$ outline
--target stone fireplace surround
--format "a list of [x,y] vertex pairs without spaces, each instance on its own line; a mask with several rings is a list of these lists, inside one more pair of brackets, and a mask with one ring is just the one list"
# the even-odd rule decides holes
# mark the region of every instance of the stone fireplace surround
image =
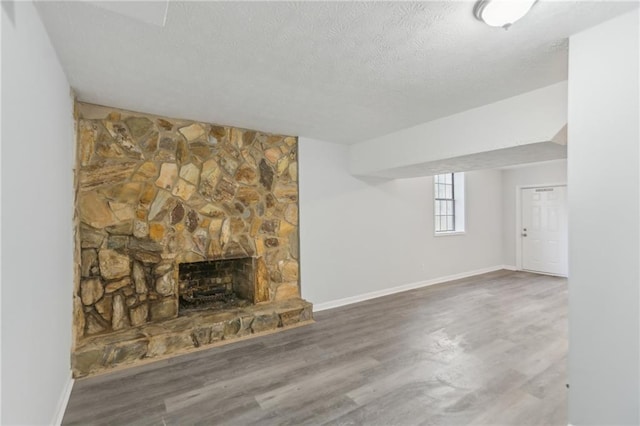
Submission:
[[[74,294],[74,346],[72,352],[72,367],[75,377],[90,375],[116,367],[138,363],[240,338],[312,321],[312,306],[300,298],[298,229],[297,138],[131,112],[81,103],[76,103],[77,140],[76,197],[76,282]],[[187,287],[179,273],[197,265],[213,265],[215,260],[226,273],[218,277],[191,276],[192,283],[232,284],[239,273],[251,282],[233,290],[242,302],[238,304],[213,303],[206,309],[180,309],[180,287]],[[237,266],[226,266],[239,259],[245,259]]]

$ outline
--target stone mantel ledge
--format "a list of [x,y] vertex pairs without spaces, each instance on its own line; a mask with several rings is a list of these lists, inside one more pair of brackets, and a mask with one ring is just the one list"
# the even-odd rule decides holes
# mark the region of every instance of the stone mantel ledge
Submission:
[[266,334],[281,329],[305,324],[313,322],[311,303],[301,299],[290,299],[284,301],[254,305],[249,307],[218,312],[206,311],[193,312],[162,323],[151,323],[138,327],[107,334],[94,336],[86,339],[76,349],[72,355],[72,368],[74,377],[79,378],[106,372],[119,367],[132,366],[189,352],[195,349],[230,343],[240,338],[252,335]]

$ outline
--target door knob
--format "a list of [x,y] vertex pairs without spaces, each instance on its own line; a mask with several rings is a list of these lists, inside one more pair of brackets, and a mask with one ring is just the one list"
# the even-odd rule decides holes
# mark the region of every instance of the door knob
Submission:
[[521,237],[527,237],[527,234],[525,233],[520,234],[523,236]]

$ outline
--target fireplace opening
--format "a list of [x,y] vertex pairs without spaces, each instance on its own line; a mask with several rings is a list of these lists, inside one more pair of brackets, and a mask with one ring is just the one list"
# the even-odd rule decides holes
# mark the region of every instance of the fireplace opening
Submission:
[[179,314],[192,311],[211,310],[221,310],[248,306],[255,303],[255,259],[250,257],[245,258],[229,259],[188,263],[179,264]]

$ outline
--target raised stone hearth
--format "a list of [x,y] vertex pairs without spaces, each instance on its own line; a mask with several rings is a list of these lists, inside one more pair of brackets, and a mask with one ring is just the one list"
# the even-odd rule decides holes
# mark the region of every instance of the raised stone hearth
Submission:
[[249,306],[245,308],[234,309],[218,312],[209,310],[190,312],[175,319],[117,332],[95,336],[83,340],[82,344],[76,348],[72,356],[72,366],[74,377],[81,377],[105,371],[109,369],[135,364],[148,360],[184,353],[195,349],[227,343],[236,339],[256,334],[263,334],[294,326],[312,322],[312,305],[302,299],[291,299],[285,301]]
[[[182,351],[311,319],[311,306],[300,298],[298,225],[297,138],[156,116],[79,103],[76,109],[77,126],[76,215],[77,276],[74,297],[74,373],[79,376],[133,361]],[[288,314],[281,306],[295,306],[300,315]],[[184,340],[183,344],[158,344],[164,337],[172,341]],[[213,337],[201,339],[202,327],[209,328]],[[278,318],[265,325],[266,317]]]

